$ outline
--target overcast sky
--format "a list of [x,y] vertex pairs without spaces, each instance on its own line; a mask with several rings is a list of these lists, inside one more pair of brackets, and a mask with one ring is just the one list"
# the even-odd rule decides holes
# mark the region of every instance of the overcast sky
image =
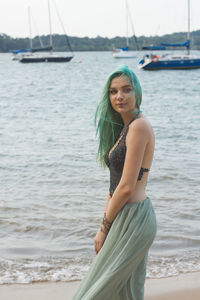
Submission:
[[[63,33],[62,27],[57,16],[55,7],[52,2],[55,2],[59,12],[66,31],[69,36],[86,37],[93,37],[100,36],[105,37],[126,36],[126,11],[125,6],[126,0],[51,0],[51,9],[52,29],[53,33]],[[128,0],[131,17],[135,30],[137,36],[161,35],[174,32],[187,31],[187,0]],[[0,33],[4,33],[13,37],[25,37],[30,36],[29,32],[28,17],[28,6],[30,6],[32,19],[31,26],[32,36],[45,34],[49,34],[48,9],[47,0],[0,0]],[[191,22],[190,21],[191,31],[200,29],[200,0],[190,0]],[[129,24],[129,36],[134,35],[129,22]]]

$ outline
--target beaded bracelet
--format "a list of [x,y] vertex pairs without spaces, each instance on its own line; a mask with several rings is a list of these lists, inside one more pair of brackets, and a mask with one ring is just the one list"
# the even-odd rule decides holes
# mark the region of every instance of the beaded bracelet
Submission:
[[109,231],[108,229],[107,231],[107,227],[106,229],[102,224],[100,227],[100,231],[107,235]]
[[106,217],[106,213],[104,213],[104,215],[101,226],[101,232],[104,232],[106,235],[108,233],[112,225],[112,222],[108,221],[108,219]]

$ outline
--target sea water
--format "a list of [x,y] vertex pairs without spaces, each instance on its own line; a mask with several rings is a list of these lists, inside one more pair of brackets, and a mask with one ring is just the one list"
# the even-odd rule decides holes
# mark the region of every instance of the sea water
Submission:
[[156,211],[158,226],[157,236],[149,254],[147,276],[151,278],[165,277],[200,270],[200,211],[199,188],[200,166],[199,162],[200,144],[199,136],[200,128],[200,70],[152,71],[138,70],[137,65],[143,54],[139,51],[134,59],[114,60],[110,52],[87,52],[77,53],[71,63],[52,64],[54,63],[24,64],[11,60],[11,54],[0,54],[0,179],[1,183],[0,194],[0,284],[11,283],[26,283],[44,281],[68,281],[81,279],[87,271],[94,257],[93,240],[102,218],[104,204],[109,185],[109,177],[108,170],[101,169],[96,160],[97,144],[94,123],[95,110],[107,75],[120,64],[126,64],[138,74],[143,90],[142,112],[151,122],[155,132],[156,140],[155,156],[149,176],[147,191]]

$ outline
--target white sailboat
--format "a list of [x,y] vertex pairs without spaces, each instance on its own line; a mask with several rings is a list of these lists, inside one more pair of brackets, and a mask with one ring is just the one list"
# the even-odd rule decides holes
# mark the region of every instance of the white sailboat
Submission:
[[136,38],[133,24],[130,12],[128,5],[128,0],[125,0],[126,7],[125,12],[126,10],[126,47],[114,49],[112,53],[113,57],[118,59],[123,58],[134,58],[136,56],[134,52],[129,50],[129,21],[130,21],[132,29],[132,30],[135,40],[137,46],[137,42]]
[[[28,56],[32,55],[33,46],[32,35],[31,18],[31,13],[30,6],[28,6],[28,13],[29,29],[29,48],[23,49],[17,49],[12,51],[13,54],[12,59],[12,60],[16,60],[19,61],[24,55]],[[44,47],[41,39],[40,38],[39,33],[38,35],[40,43],[41,49],[44,49]]]
[[[48,53],[46,53],[45,50],[41,49],[33,49],[31,55],[23,55],[19,61],[19,62],[24,63],[30,63],[49,62],[69,62],[74,57],[73,52],[63,25],[57,10],[57,13],[59,17],[59,18],[65,34],[67,45],[68,43],[68,47],[72,54],[69,56],[68,54],[67,56],[55,55],[53,52],[53,44],[52,33],[51,16],[50,5],[50,1],[48,0],[48,7],[49,19],[50,39],[50,45],[46,49],[51,51]],[[42,52],[40,51],[45,52],[42,54],[38,54],[35,52]]]

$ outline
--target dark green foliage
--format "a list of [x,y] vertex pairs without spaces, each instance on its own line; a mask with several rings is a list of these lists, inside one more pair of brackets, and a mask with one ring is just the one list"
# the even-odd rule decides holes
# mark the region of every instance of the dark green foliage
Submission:
[[[69,41],[73,50],[76,51],[112,51],[116,47],[126,47],[126,38],[124,37],[105,38],[98,36],[96,38],[92,38],[84,37],[80,38],[78,37],[69,37]],[[172,43],[180,43],[184,42],[187,38],[187,33],[183,32],[169,34],[162,36],[151,36],[149,37],[141,36],[137,38],[140,50],[143,46],[150,45],[158,45],[163,42]],[[30,43],[29,38],[13,38],[5,34],[0,34],[0,52],[8,52],[17,49],[30,48]],[[66,43],[66,35],[54,34],[53,39],[54,51],[64,51],[68,50]],[[200,49],[200,30],[191,32],[191,49]],[[136,46],[135,44],[134,37],[129,39],[129,46],[130,50],[136,50]],[[41,36],[42,41],[45,47],[49,45],[49,36]],[[33,40],[33,48],[40,47],[39,39],[37,35]]]

